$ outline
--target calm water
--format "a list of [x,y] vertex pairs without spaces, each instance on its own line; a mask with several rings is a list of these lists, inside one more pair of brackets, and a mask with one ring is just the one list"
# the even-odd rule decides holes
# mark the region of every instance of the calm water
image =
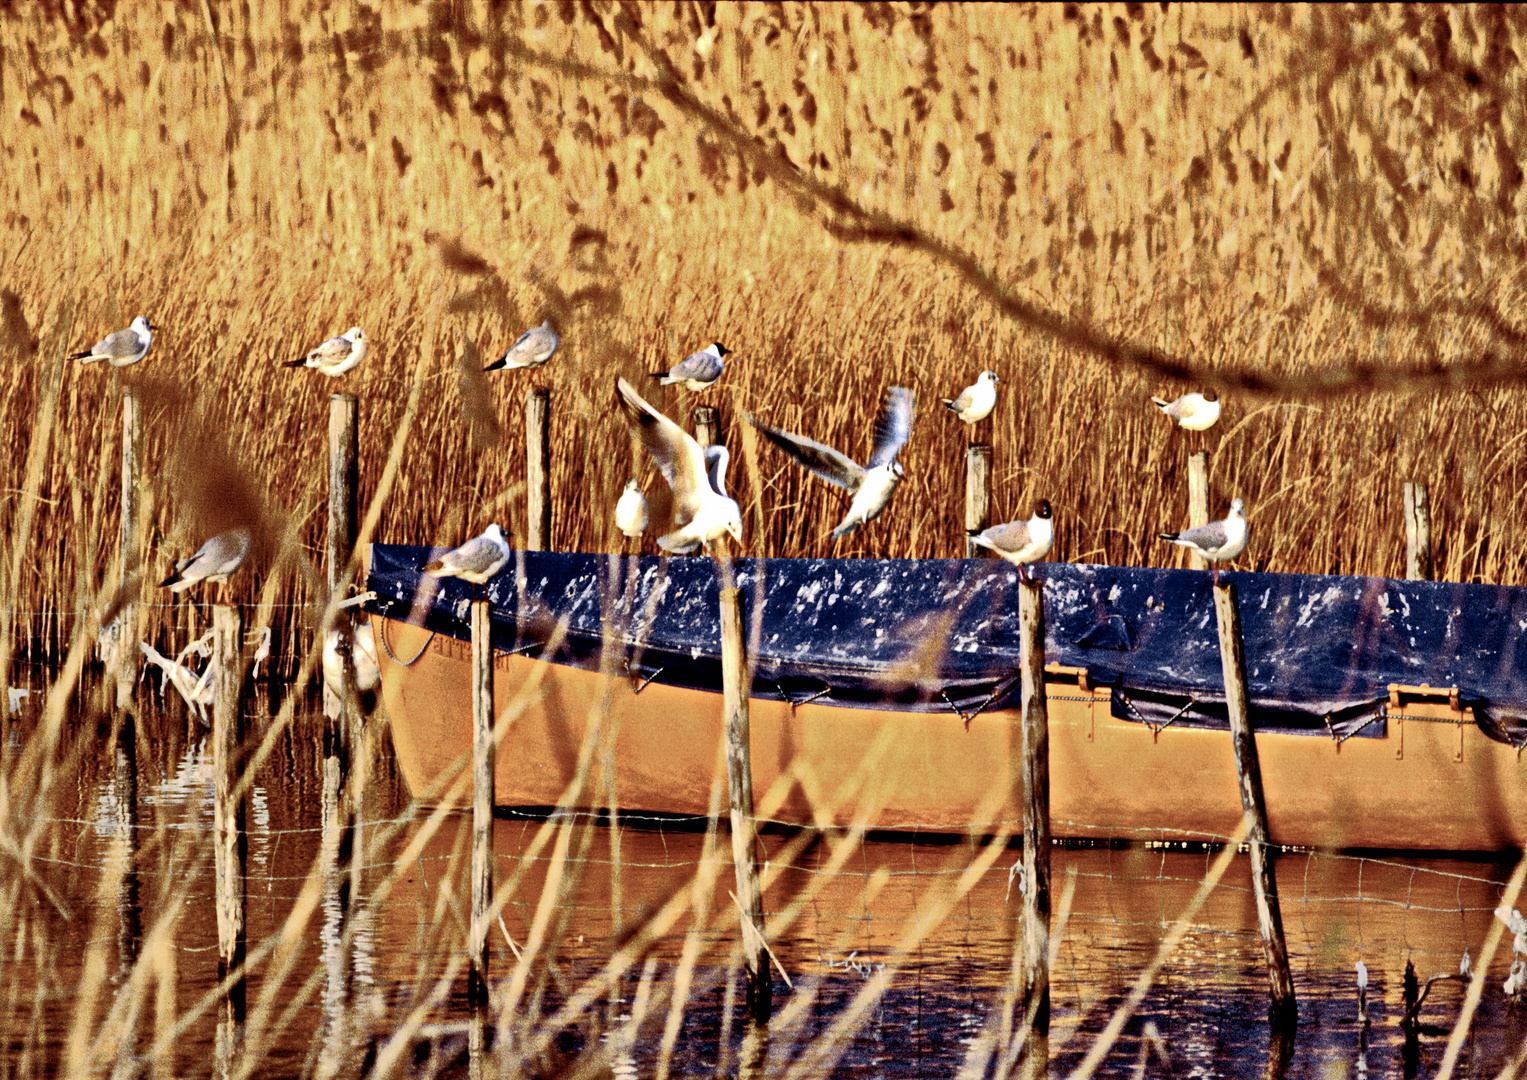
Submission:
[[[142,1006],[123,1014],[140,1051],[215,986],[217,933],[211,876],[212,773],[202,730],[176,703],[145,716],[136,749],[136,791],[95,725],[66,733],[61,786],[49,801],[31,862],[39,880],[0,928],[7,991],[0,999],[8,1036],[5,1076],[58,1072],[86,1000],[98,1001],[94,1033],[111,1003]],[[1477,959],[1510,866],[1488,861],[1290,855],[1277,863],[1302,1019],[1289,1076],[1433,1074],[1464,993],[1460,982],[1438,983],[1424,1004],[1417,1060],[1409,1061],[1399,1022],[1406,960],[1422,978],[1455,971],[1466,947]],[[353,964],[352,1014],[369,1037],[339,1071],[354,1075],[421,1002],[433,1001],[407,1067],[456,1069],[467,1011],[465,975],[440,981],[460,952],[465,914],[465,819],[454,814],[415,852],[404,851],[418,829],[383,736],[368,759],[363,897],[399,868],[389,897],[355,926],[348,954],[336,946],[343,908],[321,902],[275,960],[262,960],[250,984],[250,1005],[275,1024],[254,1074],[283,1077],[315,1070],[339,1001],[336,957]],[[918,906],[945,894],[973,857],[970,845],[894,836],[867,841],[835,875],[827,873],[834,843],[819,839],[797,854],[765,900],[770,912],[804,896],[801,918],[770,946],[791,982],[775,977],[777,1019],[762,1054],[770,1074],[783,1074],[811,1040],[830,1028],[917,924]],[[832,1072],[842,1076],[955,1076],[999,1001],[1010,964],[1019,894],[1009,879],[1018,848],[1007,851],[912,951]],[[1053,986],[1052,1048],[1057,1076],[1079,1061],[1197,888],[1214,855],[1139,847],[1054,852],[1056,926],[1066,919]],[[1105,1075],[1134,1076],[1147,1022],[1160,1031],[1177,1076],[1261,1076],[1266,1052],[1266,979],[1244,857],[1232,866],[1106,1061]],[[550,929],[563,931],[554,966],[537,963],[527,998],[549,1014],[610,956],[611,944],[690,881],[706,840],[702,832],[631,822],[570,830],[570,875]],[[309,714],[276,740],[249,805],[249,939],[253,950],[280,930],[315,878],[323,836],[321,721]],[[733,922],[724,934],[700,934],[694,986],[673,1051],[673,1075],[735,1073],[743,1036],[737,980],[725,963]],[[496,824],[497,881],[524,876],[494,936],[494,971],[507,974],[530,938],[549,860],[527,857],[544,822],[506,817]],[[1493,1077],[1527,1039],[1527,1016],[1500,993],[1509,957],[1497,953],[1461,1074]],[[196,1075],[211,1072],[217,1009],[187,1023],[156,1075]],[[620,1075],[654,1075],[667,1007],[655,1005],[615,1067]],[[637,972],[594,1011],[617,1024],[650,1004]],[[655,949],[650,985],[664,986],[681,960],[689,923],[681,920]],[[1367,1050],[1360,1049],[1353,965],[1361,958],[1371,974]],[[551,1045],[552,1067],[603,1035],[587,1026],[564,1031]],[[9,726],[9,752],[25,746],[36,717],[25,714]],[[730,868],[724,871],[711,905],[729,905]],[[256,698],[251,723],[263,733],[270,702]],[[774,862],[793,837],[764,837]],[[280,962],[291,971],[279,984],[269,974]]]

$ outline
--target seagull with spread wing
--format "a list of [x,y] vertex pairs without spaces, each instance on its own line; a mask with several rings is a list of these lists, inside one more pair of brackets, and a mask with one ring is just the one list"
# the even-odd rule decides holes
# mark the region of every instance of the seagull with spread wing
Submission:
[[368,340],[362,328],[355,326],[342,335],[328,339],[312,349],[301,359],[285,362],[285,366],[312,368],[329,377],[339,377],[356,368],[366,357]]
[[618,400],[636,427],[642,443],[672,490],[674,531],[658,539],[659,546],[669,552],[688,553],[701,546],[708,550],[713,542],[728,534],[741,543],[742,523],[739,505],[726,494],[724,479],[729,456],[725,447],[715,445],[702,449],[697,441],[677,424],[647,403],[624,378],[616,378]]
[[134,319],[129,328],[112,332],[89,349],[71,354],[68,358],[86,364],[104,360],[114,367],[125,367],[136,363],[143,359],[152,344],[152,331],[159,328],[152,325],[148,317],[141,315]]
[[886,401],[876,422],[874,446],[867,466],[863,466],[836,450],[814,440],[769,426],[750,416],[747,420],[777,446],[820,479],[851,492],[853,497],[846,516],[832,532],[832,538],[840,538],[875,518],[884,510],[905,470],[896,457],[910,437],[915,401],[913,390],[894,386],[889,389]]

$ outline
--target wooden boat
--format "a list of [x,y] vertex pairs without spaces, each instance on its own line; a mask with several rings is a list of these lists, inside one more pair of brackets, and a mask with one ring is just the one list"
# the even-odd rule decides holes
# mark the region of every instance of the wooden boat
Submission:
[[[1251,697],[1273,841],[1326,848],[1493,850],[1527,845],[1527,589],[1354,577],[1236,573]],[[998,560],[738,560],[735,568],[752,630],[751,753],[759,814],[787,823],[858,822],[880,829],[963,833],[1019,820],[1017,572]],[[496,801],[499,806],[619,806],[623,811],[705,816],[712,809],[722,731],[716,567],[711,559],[522,552],[481,592],[492,604],[496,710],[514,714],[497,752]],[[1205,840],[1230,836],[1242,815],[1225,707],[1209,574],[1182,570],[1055,564],[1037,568],[1045,583],[1052,824],[1056,837]],[[385,700],[400,768],[415,795],[437,803],[467,765],[471,743],[469,603],[480,587],[420,577],[431,549],[374,544],[368,576]],[[613,766],[567,797],[593,724],[609,739],[592,761]]]

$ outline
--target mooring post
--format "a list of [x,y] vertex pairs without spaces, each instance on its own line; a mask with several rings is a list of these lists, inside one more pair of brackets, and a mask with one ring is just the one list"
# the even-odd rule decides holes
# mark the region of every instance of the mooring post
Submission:
[[991,464],[991,445],[979,443],[973,443],[967,446],[965,461],[965,527],[967,534],[965,549],[965,558],[979,558],[987,550],[975,544],[969,538],[968,533],[982,531],[990,525],[990,495],[989,484]]
[[[329,473],[327,578],[331,596],[338,587],[352,555],[358,526],[358,400],[352,395],[336,393],[330,396],[328,443],[329,453]],[[344,711],[351,697],[354,680],[352,635],[354,627],[347,616],[335,621],[342,675],[339,689],[331,688],[325,679],[323,695],[325,716],[348,728]]]
[[[233,795],[241,777],[244,737],[242,703],[243,676],[241,611],[237,606],[222,604],[213,607],[213,641],[214,689],[212,743],[215,784],[214,828],[219,980],[243,967],[246,944],[246,797]],[[242,1024],[245,1013],[245,979],[241,976],[228,989],[225,1004],[225,1018]]]
[[549,487],[550,465],[549,428],[549,405],[550,391],[545,389],[531,389],[527,394],[525,404],[525,430],[527,501],[527,530],[525,544],[526,550],[548,550],[550,545],[551,507]]
[[495,759],[492,655],[490,609],[487,599],[473,600],[470,610],[473,730],[473,796],[469,960],[469,1000],[473,1011],[469,1034],[469,1069],[472,1080],[486,1075],[487,1045],[489,946],[489,911],[494,889],[493,840]]
[[741,597],[729,557],[723,551],[716,556],[720,578],[720,617],[724,714],[729,796],[729,820],[748,987],[747,998],[750,1015],[760,1023],[767,1022],[772,1012],[772,984],[763,934],[764,917],[755,846],[756,831],[752,787],[748,671]]
[[[1194,528],[1207,524],[1209,519],[1208,452],[1199,451],[1190,454],[1188,462],[1189,527]],[[1189,568],[1200,570],[1207,569],[1207,562],[1195,552],[1190,552]]]
[[1250,720],[1248,693],[1236,589],[1234,583],[1224,582],[1213,586],[1227,707],[1249,845],[1254,894],[1272,994],[1269,1015],[1273,1030],[1293,1028],[1297,1023],[1297,1007],[1282,923],[1275,872],[1269,849],[1269,833],[1257,747]]
[[[121,504],[120,525],[120,580],[125,588],[139,568],[139,519],[141,508],[141,465],[140,450],[142,434],[141,405],[134,387],[124,382],[122,388]],[[128,602],[119,612],[113,626],[111,644],[111,659],[115,680],[116,708],[126,710],[131,704],[137,666],[137,604]]]
[[1433,573],[1431,553],[1429,509],[1427,489],[1423,483],[1405,482],[1403,488],[1406,547],[1406,578],[1413,580],[1431,580]]
[[692,414],[695,438],[702,448],[715,444],[720,441],[718,411],[715,407],[699,406],[694,408]]
[[1042,581],[1025,580],[1020,583],[1020,654],[1024,816],[1023,863],[1025,887],[1022,899],[1023,935],[1023,983],[1019,1005],[1031,1022],[1019,1029],[1019,1036],[1027,1041],[1024,1076],[1041,1077],[1048,1075],[1048,1025],[1050,1014],[1050,988],[1049,984],[1051,852],[1050,781],[1048,762],[1048,719],[1044,677],[1045,655],[1045,628]]

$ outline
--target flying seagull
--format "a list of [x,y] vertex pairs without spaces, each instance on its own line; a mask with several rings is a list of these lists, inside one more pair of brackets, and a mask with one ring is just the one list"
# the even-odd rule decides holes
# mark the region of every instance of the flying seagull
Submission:
[[238,526],[218,534],[204,543],[193,555],[176,562],[175,571],[159,584],[176,593],[184,592],[198,583],[225,584],[230,576],[240,568],[249,554],[252,542],[252,531],[246,526]]
[[991,550],[1020,568],[1021,576],[1024,565],[1041,560],[1052,549],[1054,532],[1051,506],[1047,500],[1040,500],[1032,517],[1026,521],[1014,521],[993,526],[981,532],[972,531],[969,535],[971,542]]
[[487,366],[484,370],[517,369],[536,368],[546,363],[557,351],[560,341],[548,318],[539,326],[526,331],[509,348],[502,357]]
[[368,340],[363,330],[357,326],[351,328],[343,335],[326,340],[308,352],[304,358],[286,362],[285,366],[311,368],[331,377],[341,376],[357,367],[366,357]]
[[650,521],[648,504],[636,480],[631,478],[625,487],[616,505],[615,518],[617,527],[627,538],[638,538],[644,534]]
[[991,370],[986,370],[981,373],[975,383],[965,388],[956,399],[942,399],[945,405],[964,422],[974,424],[988,417],[996,404],[996,385],[1000,380],[996,372]]
[[867,466],[862,466],[838,451],[811,439],[771,427],[748,415],[748,420],[773,443],[820,479],[849,491],[853,497],[845,518],[832,532],[833,539],[845,535],[878,516],[886,506],[904,472],[903,466],[895,459],[910,436],[915,402],[913,390],[894,386],[889,389],[886,401],[876,422],[874,446]]
[[698,392],[710,386],[722,375],[726,362],[737,364],[736,360],[728,361],[724,358],[734,352],[719,343],[713,343],[704,350],[691,354],[666,372],[651,372],[652,377],[659,378],[661,385],[684,384],[689,391]]
[[[1212,563],[1236,558],[1243,550],[1247,542],[1248,527],[1242,498],[1237,497],[1232,502],[1229,513],[1225,519],[1175,533],[1161,533],[1159,538],[1188,548]],[[1218,571],[1216,566],[1215,573],[1216,583]]]
[[1216,423],[1221,414],[1221,404],[1214,390],[1203,393],[1189,393],[1169,402],[1153,396],[1151,400],[1165,415],[1174,420],[1185,430],[1196,432],[1206,431]]
[[659,546],[670,552],[687,553],[703,546],[706,550],[726,533],[741,543],[742,523],[739,505],[725,493],[724,476],[729,456],[724,447],[714,446],[702,450],[698,442],[682,428],[645,401],[623,377],[616,380],[618,399],[637,428],[642,443],[673,492],[673,531],[658,539]]
[[69,359],[89,363],[105,360],[113,367],[125,367],[141,361],[148,351],[152,343],[152,331],[159,328],[152,325],[148,317],[141,315],[135,318],[128,329],[115,331],[109,334],[88,350],[70,354]]
[[424,573],[439,577],[456,577],[473,584],[481,585],[493,578],[509,560],[511,551],[505,535],[497,523],[489,525],[485,532],[462,545],[446,552],[423,568]]

